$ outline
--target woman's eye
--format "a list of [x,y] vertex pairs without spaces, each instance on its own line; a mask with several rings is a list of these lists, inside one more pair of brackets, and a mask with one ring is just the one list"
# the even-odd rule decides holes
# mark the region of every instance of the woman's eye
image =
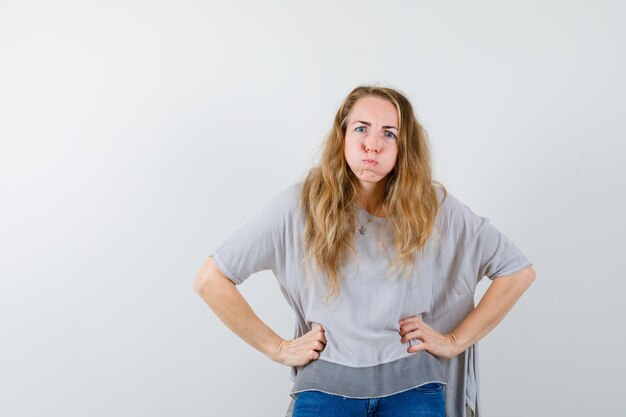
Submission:
[[387,136],[391,138],[396,138],[396,136],[393,132],[387,131],[386,133],[390,134],[392,136]]
[[355,131],[362,132],[364,131],[358,129],[364,129],[366,128],[364,126],[360,126],[356,128]]

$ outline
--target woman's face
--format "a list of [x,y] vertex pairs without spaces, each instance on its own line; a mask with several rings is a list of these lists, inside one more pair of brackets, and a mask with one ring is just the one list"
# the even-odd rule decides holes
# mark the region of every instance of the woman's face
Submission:
[[387,100],[374,96],[364,96],[357,100],[353,106],[347,118],[344,151],[346,160],[351,170],[359,179],[361,184],[369,188],[366,183],[370,183],[370,186],[386,177],[395,165],[398,151],[398,114],[394,105]]

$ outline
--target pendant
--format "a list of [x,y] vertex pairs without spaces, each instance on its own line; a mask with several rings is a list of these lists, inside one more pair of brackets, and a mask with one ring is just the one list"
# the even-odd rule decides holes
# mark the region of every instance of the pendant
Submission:
[[359,231],[361,235],[364,235],[365,233],[365,228],[364,226],[360,226]]

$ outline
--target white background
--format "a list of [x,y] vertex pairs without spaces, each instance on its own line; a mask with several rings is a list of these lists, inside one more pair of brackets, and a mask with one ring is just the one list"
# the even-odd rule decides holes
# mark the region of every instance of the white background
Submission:
[[[538,279],[499,326],[480,342],[483,417],[618,415],[622,410],[625,338],[624,283],[626,82],[625,31],[626,8],[621,1],[545,1],[343,2],[71,1],[39,2],[1,0],[0,15],[0,416],[282,416],[289,402],[289,368],[272,361],[233,335],[192,290],[192,280],[209,251],[286,187],[301,178],[319,157],[319,147],[345,94],[362,82],[397,88],[409,97],[430,136],[436,176],[448,190],[507,234],[533,263]],[[285,339],[292,336],[293,316],[270,272],[253,275],[240,289],[261,318]],[[476,297],[486,290],[485,278]]]

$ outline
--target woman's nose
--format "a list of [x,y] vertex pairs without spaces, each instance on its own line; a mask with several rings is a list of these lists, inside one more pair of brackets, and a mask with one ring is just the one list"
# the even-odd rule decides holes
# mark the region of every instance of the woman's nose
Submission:
[[381,137],[377,135],[370,135],[365,139],[364,144],[364,146],[367,152],[379,152],[382,146],[383,142]]

